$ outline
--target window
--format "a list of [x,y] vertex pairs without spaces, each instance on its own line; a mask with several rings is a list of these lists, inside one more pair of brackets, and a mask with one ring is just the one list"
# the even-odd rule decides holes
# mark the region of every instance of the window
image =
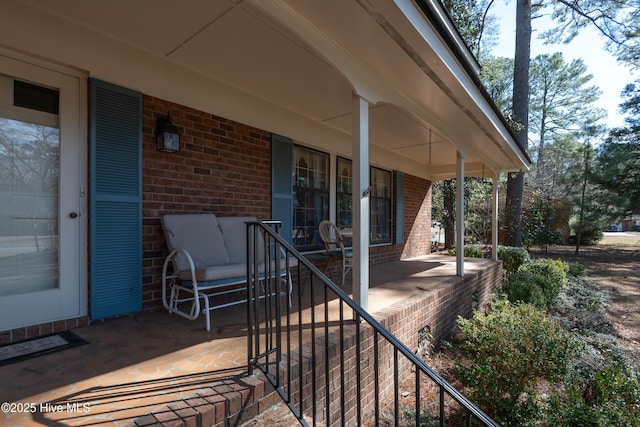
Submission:
[[336,211],[336,225],[340,228],[352,228],[352,195],[353,169],[351,160],[339,157],[337,158],[337,172]]
[[370,183],[371,187],[370,200],[370,220],[371,244],[382,243],[391,243],[391,172],[374,167],[370,167]]
[[[370,195],[370,244],[391,243],[391,192],[391,172],[371,166],[370,171],[370,184],[372,188]],[[352,192],[353,174],[352,161],[344,158],[337,158],[336,221],[338,227],[352,228]]]
[[[294,144],[293,140],[274,134],[272,141],[272,219],[282,221],[281,235],[301,251],[311,251],[325,249],[317,231],[321,221],[334,218],[337,226],[341,228],[353,228],[353,161],[345,158],[337,156],[334,170],[329,154]],[[372,166],[369,171],[371,187],[370,198],[370,244],[392,244],[392,220],[396,217],[396,243],[403,243],[404,196],[402,190],[404,186],[403,174],[398,172],[397,179],[392,179],[392,172]],[[395,196],[396,211],[392,212],[392,200]],[[390,185],[398,186],[395,192]]]
[[319,249],[323,247],[317,231],[321,221],[329,218],[329,155],[324,153],[298,146],[293,146],[293,166],[294,179],[293,186],[293,223],[292,238],[294,246],[300,250],[310,250]]

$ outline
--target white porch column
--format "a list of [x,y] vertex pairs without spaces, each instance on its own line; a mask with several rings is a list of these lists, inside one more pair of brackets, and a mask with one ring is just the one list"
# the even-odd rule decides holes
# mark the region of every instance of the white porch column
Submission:
[[369,267],[369,232],[370,228],[369,209],[369,186],[369,106],[367,101],[354,94],[352,104],[352,133],[353,167],[353,187],[352,194],[353,216],[353,264],[352,271],[353,295],[355,302],[366,310],[368,309]]
[[464,223],[464,159],[461,153],[457,151],[457,163],[456,186],[456,220],[455,224],[456,228],[456,276],[464,276],[464,236],[465,232]]
[[492,258],[495,262],[498,258],[498,196],[498,177],[492,179],[492,189],[491,212],[491,222],[492,230],[491,234],[492,248]]

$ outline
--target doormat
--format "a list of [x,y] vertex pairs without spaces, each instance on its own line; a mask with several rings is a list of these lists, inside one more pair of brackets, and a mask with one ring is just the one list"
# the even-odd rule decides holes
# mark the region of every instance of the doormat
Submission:
[[0,366],[2,366],[44,355],[80,346],[89,343],[71,331],[64,331],[59,333],[38,337],[0,346]]

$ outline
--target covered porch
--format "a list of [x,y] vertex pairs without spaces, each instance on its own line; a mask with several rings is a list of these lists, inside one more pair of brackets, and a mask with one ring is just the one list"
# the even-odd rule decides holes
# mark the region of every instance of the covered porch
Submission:
[[[152,425],[170,425],[170,421],[179,421],[185,425],[196,425],[196,418],[204,424],[216,425],[228,416],[239,424],[271,406],[279,399],[258,376],[247,377],[247,336],[246,313],[242,306],[215,311],[212,332],[206,333],[203,318],[190,321],[164,311],[144,312],[92,324],[74,331],[89,343],[84,346],[0,367],[4,385],[0,393],[3,401],[35,405],[35,413],[2,414],[8,422],[17,425]],[[432,319],[417,328],[427,328],[436,340],[447,334],[458,315],[468,315],[473,307],[486,299],[491,289],[500,284],[501,272],[500,263],[485,259],[466,259],[464,277],[457,276],[455,258],[444,255],[430,255],[371,266],[370,313],[387,327],[400,328],[407,313],[419,306]],[[309,316],[311,291],[308,287],[298,300],[299,289],[294,289],[294,310],[302,306],[303,320]],[[395,332],[411,348],[418,346],[413,325],[408,335],[399,331]],[[339,320],[337,313],[331,312],[330,323]],[[350,293],[351,280],[344,289]]]

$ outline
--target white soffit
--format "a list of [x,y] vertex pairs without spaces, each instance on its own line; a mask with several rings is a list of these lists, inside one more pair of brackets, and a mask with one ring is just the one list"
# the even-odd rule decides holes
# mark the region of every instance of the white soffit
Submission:
[[[457,144],[431,142],[431,163],[449,162],[458,148],[469,158],[475,155],[496,170],[512,169],[522,162],[509,146],[510,136],[497,129],[491,114],[479,107],[478,95],[458,73],[460,67],[411,0],[353,0],[271,0],[267,1],[195,0],[180,2],[165,0],[109,1],[59,0],[52,2],[20,1],[96,33],[171,63],[165,70],[181,68],[220,83],[259,100],[261,105],[272,104],[282,111],[321,124],[346,135],[351,133],[351,89],[368,88],[374,102],[386,101],[372,107],[371,140],[374,145],[410,160],[430,166],[417,155],[425,151],[429,130],[436,130],[441,139]],[[191,105],[188,100],[196,86],[194,81],[169,80],[171,75],[183,79],[188,73],[168,73],[164,84],[161,69],[147,78],[164,86],[169,99]],[[71,58],[82,58],[85,43],[74,40],[64,53],[70,65],[83,66],[97,77],[104,73],[106,64],[115,60],[107,54],[101,62],[92,52],[91,61],[82,60],[75,63]],[[286,121],[261,121],[255,110],[247,123],[287,135]],[[113,71],[108,72],[119,77],[115,81],[126,86],[127,66]],[[304,120],[288,124],[304,140]],[[311,129],[307,137],[317,145],[323,143]],[[397,4],[415,9],[408,17]],[[422,26],[432,33],[427,37],[417,29]],[[132,51],[123,50],[122,58],[131,58]],[[143,67],[142,56],[135,66]],[[232,119],[243,121],[241,116],[233,115]],[[51,52],[65,48],[56,46]],[[243,111],[236,106],[228,109]],[[221,104],[218,113],[226,109]]]

